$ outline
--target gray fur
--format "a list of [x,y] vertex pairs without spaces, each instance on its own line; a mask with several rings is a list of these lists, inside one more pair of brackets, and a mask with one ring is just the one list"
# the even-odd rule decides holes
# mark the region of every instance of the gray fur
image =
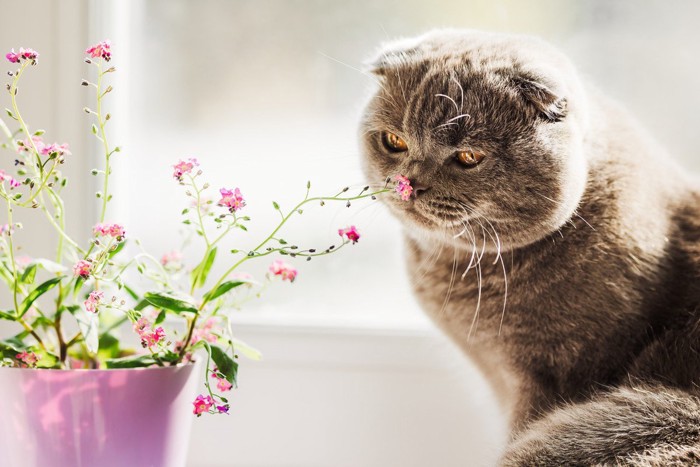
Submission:
[[[365,170],[370,181],[380,185],[386,177],[402,174],[423,190],[406,203],[397,197],[384,197],[389,209],[404,223],[408,266],[416,295],[428,314],[481,368],[512,415],[513,440],[503,461],[503,465],[659,465],[697,458],[700,448],[698,433],[700,400],[700,190],[626,112],[582,80],[566,57],[542,41],[526,37],[448,30],[390,44],[382,49],[370,66],[382,85],[367,106],[361,128]],[[382,148],[381,131],[395,132],[409,144],[407,153],[391,153]],[[454,156],[456,150],[477,149],[487,154],[483,162],[474,168],[461,167]]]

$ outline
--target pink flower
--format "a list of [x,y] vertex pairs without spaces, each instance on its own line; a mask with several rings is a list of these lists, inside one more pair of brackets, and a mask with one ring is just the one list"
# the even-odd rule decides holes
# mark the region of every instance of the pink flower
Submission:
[[10,187],[12,188],[16,188],[21,186],[21,182],[13,178],[11,178],[9,179]]
[[400,175],[396,175],[395,179],[397,183],[395,189],[395,190],[400,196],[403,201],[408,201],[413,191],[413,187],[411,185],[410,181],[407,177]]
[[173,250],[162,255],[160,262],[163,267],[168,270],[176,271],[182,269],[183,265],[183,257],[182,253],[178,250]]
[[287,280],[293,283],[298,273],[297,269],[281,260],[276,260],[269,266],[269,272],[276,276],[281,276],[282,280]]
[[140,335],[142,347],[149,348],[154,346],[166,339],[166,335],[164,329],[161,327],[151,330],[152,323],[144,317],[141,317],[134,323],[133,328],[136,333]]
[[214,327],[216,326],[217,322],[216,318],[212,317],[209,317],[200,325],[194,330],[193,335],[191,339],[190,344],[194,344],[201,340],[206,341],[210,343],[215,343],[218,338],[214,332]]
[[15,256],[15,261],[19,269],[24,269],[33,261],[31,257],[29,256],[24,255],[20,256]]
[[17,153],[28,152],[34,148],[41,154],[42,154],[46,145],[43,141],[42,137],[34,135],[30,138],[23,140],[17,140]]
[[22,367],[34,367],[38,361],[38,358],[35,353],[31,352],[24,351],[16,355],[16,358],[23,363]]
[[14,49],[15,48],[11,49],[11,52],[6,54],[6,58],[9,62],[14,63],[19,63],[20,59],[20,55],[16,53],[15,53]]
[[204,396],[199,394],[193,403],[194,407],[193,413],[198,416],[201,416],[202,413],[208,413],[210,409],[214,404],[214,400],[209,396]]
[[190,158],[185,161],[180,159],[177,164],[173,165],[174,172],[173,173],[173,177],[179,181],[181,181],[183,176],[191,173],[195,166],[199,166],[199,161],[195,158]]
[[69,149],[69,145],[66,143],[60,144],[56,143],[52,143],[48,145],[44,145],[43,142],[41,146],[37,145],[37,150],[39,150],[40,154],[46,156],[54,155],[59,156],[68,155],[72,155]]
[[219,200],[218,205],[228,207],[230,212],[235,212],[246,206],[246,202],[243,198],[239,188],[235,188],[233,191],[225,188],[221,188],[220,191],[222,198]]
[[125,230],[123,226],[119,224],[106,224],[98,223],[93,227],[93,231],[94,235],[98,236],[110,236],[120,241],[125,237]]
[[8,181],[11,188],[16,188],[20,186],[21,186],[21,182],[15,179],[10,175],[6,172],[1,169],[0,170],[0,183],[5,182],[3,181]]
[[212,373],[211,377],[217,380],[216,384],[218,389],[218,390],[223,392],[231,390],[233,386],[228,380],[224,378],[220,378],[216,373]]
[[111,58],[111,43],[109,40],[105,40],[88,48],[86,52],[90,57],[95,58],[102,58],[106,61],[109,61]]
[[221,413],[228,414],[230,406],[227,404],[220,406],[216,406],[218,413]]
[[83,279],[87,279],[90,276],[92,268],[92,264],[85,260],[80,260],[74,265],[73,269],[74,275],[82,277]]
[[34,50],[30,48],[24,49],[25,48],[20,48],[20,50],[19,54],[21,58],[28,60],[35,60],[38,58],[39,54]]
[[104,293],[101,291],[94,291],[89,294],[87,299],[84,303],[85,308],[87,312],[93,313],[97,313],[97,307],[100,302],[104,297]]
[[148,319],[144,318],[146,317],[141,317],[134,323],[133,327],[134,331],[138,333],[140,335],[147,331],[149,329],[150,329],[151,324]]
[[13,229],[11,225],[7,224],[0,224],[0,235],[5,235],[10,236],[12,233]]
[[338,229],[338,233],[341,237],[345,237],[344,236],[354,244],[359,241],[360,235],[357,230],[355,226],[351,226],[343,229]]

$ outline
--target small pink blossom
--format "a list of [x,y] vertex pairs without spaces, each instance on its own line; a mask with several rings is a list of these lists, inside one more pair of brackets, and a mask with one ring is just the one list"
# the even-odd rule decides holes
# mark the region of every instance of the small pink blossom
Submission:
[[201,324],[194,329],[190,344],[194,344],[199,341],[205,341],[211,343],[215,343],[218,338],[214,332],[214,329],[217,323],[217,319],[213,317],[209,317]]
[[294,282],[298,273],[297,269],[285,262],[281,260],[276,260],[269,266],[269,272],[276,276],[281,276],[282,280],[287,280],[290,282]]
[[225,188],[221,188],[220,191],[222,198],[219,200],[218,205],[227,207],[230,212],[235,212],[246,206],[246,202],[243,198],[239,188],[235,188],[233,191]]
[[87,299],[84,303],[85,308],[87,312],[93,313],[97,313],[97,307],[101,301],[104,297],[104,293],[101,291],[94,291],[89,294]]
[[10,178],[9,183],[11,188],[17,188],[21,186],[21,182],[13,178]]
[[223,392],[231,390],[233,386],[228,380],[224,378],[220,378],[216,373],[212,373],[211,377],[217,380],[216,385],[219,391]]
[[202,413],[208,413],[210,409],[214,404],[214,400],[209,396],[204,396],[199,394],[193,403],[194,407],[193,413],[198,416],[201,416]]
[[41,136],[34,135],[24,140],[17,140],[17,153],[28,152],[36,147],[36,151],[40,154],[43,154],[44,149],[46,146]]
[[93,231],[94,235],[99,236],[109,236],[114,238],[120,241],[124,238],[126,233],[124,228],[122,225],[114,223],[115,224],[106,224],[98,223],[93,227]]
[[10,236],[14,230],[11,225],[7,224],[0,224],[0,235],[5,235]]
[[169,252],[162,255],[160,262],[163,267],[168,270],[175,271],[179,270],[183,268],[183,257],[182,253],[178,250],[173,250]]
[[338,233],[341,237],[345,237],[354,244],[359,241],[360,235],[355,226],[350,226],[343,229],[338,229]]
[[403,201],[408,201],[413,191],[410,180],[406,177],[401,175],[396,175],[395,179],[397,183],[395,189],[395,190],[400,196]]
[[23,256],[19,256],[15,257],[15,261],[17,265],[20,269],[24,269],[31,264],[33,260],[30,256],[22,255]]
[[21,182],[15,179],[9,174],[1,169],[0,170],[0,183],[5,182],[3,181],[8,181],[11,188],[13,189],[18,187],[21,186]]
[[196,158],[190,158],[186,161],[180,159],[177,164],[173,165],[174,172],[173,173],[173,177],[179,181],[182,181],[182,177],[186,174],[190,174],[195,167],[200,165]]
[[46,156],[54,155],[59,156],[68,155],[72,155],[69,149],[69,145],[66,143],[60,144],[56,143],[52,143],[47,145],[42,144],[40,148],[37,144],[37,150],[39,150],[40,154]]
[[12,48],[10,53],[5,54],[7,60],[12,63],[19,63],[20,59],[20,55],[17,53],[15,53],[14,48]]
[[102,58],[106,61],[109,61],[111,58],[111,43],[109,40],[105,40],[88,48],[85,52],[92,58]]
[[28,60],[35,60],[38,58],[39,54],[34,50],[30,48],[24,49],[25,48],[20,48],[19,54],[21,58]]
[[224,404],[226,405],[216,406],[218,413],[221,413],[228,414],[230,406],[228,404]]
[[80,260],[74,265],[73,269],[74,275],[82,277],[83,279],[87,279],[90,275],[92,270],[92,264],[85,260]]
[[16,358],[22,362],[23,362],[22,367],[34,367],[38,361],[38,358],[35,353],[31,352],[24,351],[16,355]]
[[141,317],[134,323],[133,328],[137,333],[141,339],[141,343],[144,348],[149,348],[154,346],[166,340],[166,336],[165,332],[162,327],[158,327],[152,330],[151,328],[152,324],[149,320],[144,317]]

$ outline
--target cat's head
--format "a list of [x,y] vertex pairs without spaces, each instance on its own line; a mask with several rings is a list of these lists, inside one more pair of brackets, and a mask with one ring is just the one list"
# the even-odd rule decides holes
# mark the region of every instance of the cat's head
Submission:
[[536,39],[468,31],[435,31],[415,39],[398,41],[384,47],[370,65],[371,72],[378,77],[380,87],[365,109],[361,130],[365,172],[371,182],[378,184],[399,174],[409,178],[415,191],[408,201],[388,196],[383,197],[392,211],[415,237],[451,238],[461,232],[466,243],[472,243],[475,236],[498,234],[504,248],[511,248],[531,243],[556,231],[573,215],[582,196],[586,180],[586,162],[583,150],[586,115],[586,100],[573,67],[559,52]]

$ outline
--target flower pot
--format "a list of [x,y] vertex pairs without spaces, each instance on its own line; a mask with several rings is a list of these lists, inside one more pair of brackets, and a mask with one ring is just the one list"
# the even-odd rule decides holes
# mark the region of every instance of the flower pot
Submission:
[[59,370],[0,368],[0,465],[11,467],[123,467],[127,466],[150,467],[169,467],[184,466],[193,416],[192,405],[198,385],[199,365],[191,364],[177,367],[101,370]]

